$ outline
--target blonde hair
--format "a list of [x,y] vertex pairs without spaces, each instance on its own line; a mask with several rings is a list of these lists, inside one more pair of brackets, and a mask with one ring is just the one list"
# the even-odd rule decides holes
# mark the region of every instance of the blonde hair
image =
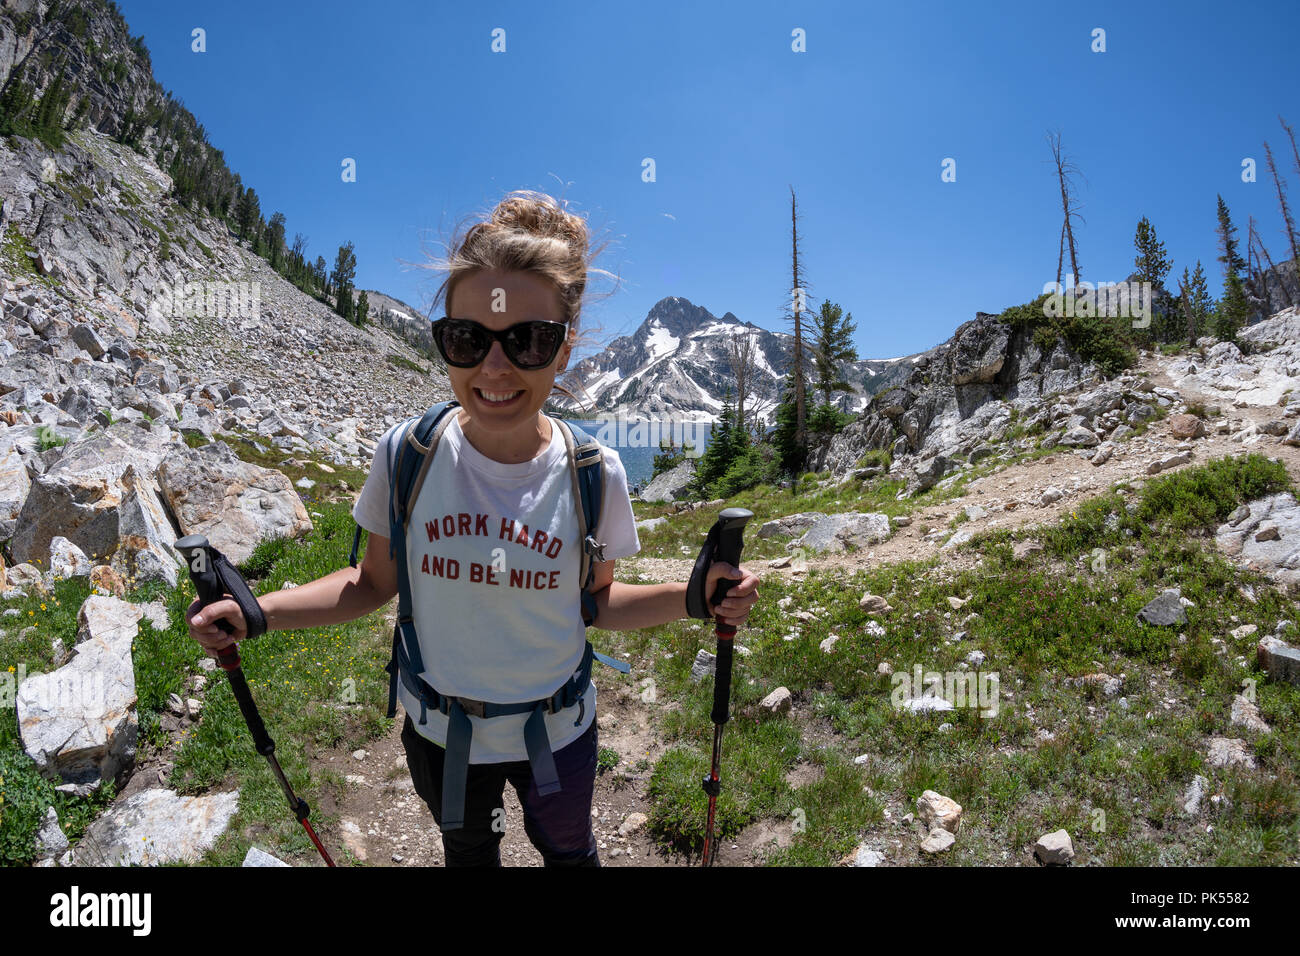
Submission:
[[[525,272],[549,281],[559,293],[565,324],[579,332],[579,319],[588,296],[588,278],[595,274],[617,277],[591,264],[605,245],[593,253],[590,249],[591,238],[586,218],[568,211],[567,205],[544,193],[516,189],[499,202],[491,212],[463,232],[463,225],[457,228],[445,258],[436,260],[429,267],[448,273],[434,297],[430,318],[440,301],[448,306],[455,287],[462,279],[481,271]],[[582,405],[575,395],[557,382],[553,388]],[[576,368],[568,371],[576,381]]]

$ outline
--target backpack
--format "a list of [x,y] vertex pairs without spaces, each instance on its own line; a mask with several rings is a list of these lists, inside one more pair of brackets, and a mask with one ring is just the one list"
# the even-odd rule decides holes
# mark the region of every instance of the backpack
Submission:
[[[546,795],[560,789],[543,717],[583,702],[593,658],[625,674],[630,672],[630,664],[596,652],[588,640],[578,671],[549,698],[520,704],[498,704],[443,696],[419,676],[425,671],[412,618],[412,599],[407,564],[406,531],[410,510],[422,487],[442,433],[451,422],[459,402],[452,400],[432,405],[418,421],[413,419],[401,430],[395,463],[390,468],[390,554],[397,566],[399,605],[391,658],[385,670],[390,674],[388,717],[395,717],[398,679],[421,703],[419,724],[425,724],[430,706],[449,717],[444,775],[443,832],[463,826],[463,801],[472,728],[467,716],[489,717],[530,712],[524,731],[526,748],[540,794]],[[594,581],[594,562],[603,560],[604,544],[595,541],[594,532],[599,520],[604,486],[604,467],[600,444],[578,426],[554,418],[565,438],[583,545],[580,566],[582,620],[586,626],[593,626],[598,610],[591,586]],[[348,564],[356,568],[362,528],[357,525]],[[584,715],[581,708],[575,726],[580,725]]]

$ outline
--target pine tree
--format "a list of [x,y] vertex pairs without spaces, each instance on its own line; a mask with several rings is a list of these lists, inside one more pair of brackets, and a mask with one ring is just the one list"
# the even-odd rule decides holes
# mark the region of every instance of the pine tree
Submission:
[[1177,303],[1177,312],[1183,323],[1183,330],[1188,340],[1189,347],[1195,346],[1196,340],[1207,328],[1213,309],[1213,303],[1209,295],[1206,276],[1201,263],[1198,259],[1195,270],[1190,276],[1186,266],[1178,284],[1180,292]]
[[362,290],[359,294],[356,306],[356,315],[355,324],[361,326],[366,324],[369,308],[369,303],[366,291]]
[[1220,195],[1218,199],[1218,229],[1221,254],[1218,259],[1224,266],[1224,293],[1216,311],[1214,322],[1214,332],[1220,339],[1231,340],[1239,329],[1245,325],[1249,315],[1249,308],[1246,298],[1241,273],[1245,265],[1237,250],[1236,227],[1232,225],[1228,208]]
[[31,134],[31,110],[34,102],[33,91],[20,80],[14,80],[4,91],[3,96],[0,96],[0,134],[26,136]]
[[1189,330],[1191,337],[1188,344],[1194,345],[1196,339],[1206,327],[1213,308],[1213,303],[1208,291],[1207,278],[1199,258],[1189,284],[1189,309],[1193,325]]
[[312,267],[312,282],[319,295],[324,296],[327,294],[327,266],[326,262],[322,256],[318,255]]
[[812,332],[813,337],[812,350],[817,381],[816,388],[823,394],[825,404],[830,404],[833,392],[853,392],[853,387],[840,376],[841,363],[857,361],[858,355],[852,343],[852,337],[856,329],[851,313],[844,315],[840,305],[823,302],[819,314],[814,317]]
[[237,199],[235,216],[240,239],[245,240],[256,222],[260,217],[260,206],[256,192],[252,187],[248,187]]
[[285,224],[286,218],[282,212],[273,213],[269,226],[269,250],[270,254],[269,261],[272,268],[279,271],[284,248],[285,234]]
[[1150,282],[1153,288],[1160,287],[1173,265],[1167,257],[1165,245],[1157,239],[1156,229],[1144,215],[1136,227],[1135,244],[1137,252],[1135,263],[1139,277],[1139,281]]
[[[797,440],[797,406],[795,400],[794,374],[787,374],[783,388],[782,399],[776,410],[775,417],[776,424],[770,439],[776,451],[780,470],[789,476],[797,476],[802,473],[807,460],[807,447]],[[804,399],[806,408],[812,404],[812,389],[806,385]]]
[[724,401],[717,425],[713,429],[708,445],[699,459],[692,482],[693,493],[701,497],[709,496],[714,485],[720,481],[736,458],[748,444],[748,435],[736,424],[736,410],[732,400],[732,393],[729,387],[724,396]]
[[350,320],[352,316],[352,285],[355,276],[356,258],[353,243],[350,241],[339,247],[331,280],[335,292],[336,302],[335,310],[341,317]]

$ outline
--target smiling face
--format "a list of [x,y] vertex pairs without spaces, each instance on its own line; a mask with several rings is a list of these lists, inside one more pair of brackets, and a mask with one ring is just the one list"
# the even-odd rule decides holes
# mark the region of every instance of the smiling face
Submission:
[[[551,394],[558,369],[566,367],[577,333],[571,328],[555,359],[543,369],[526,371],[513,364],[505,354],[500,342],[494,342],[485,360],[474,368],[462,369],[449,366],[447,372],[454,392],[463,409],[459,419],[466,438],[475,448],[492,459],[512,464],[533,459],[545,448],[550,438],[550,428],[540,411]],[[521,322],[535,320],[565,321],[559,292],[551,282],[529,273],[491,270],[472,274],[457,283],[446,307],[449,317],[474,320],[492,330],[502,330]],[[512,396],[507,402],[493,402],[487,396]],[[506,311],[491,310],[498,302]]]

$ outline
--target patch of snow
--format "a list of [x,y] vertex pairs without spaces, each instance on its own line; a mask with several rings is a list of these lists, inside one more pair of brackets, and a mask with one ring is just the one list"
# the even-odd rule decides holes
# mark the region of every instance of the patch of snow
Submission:
[[674,352],[678,347],[680,340],[663,327],[656,324],[651,330],[646,340],[646,347],[650,355],[650,361],[653,362]]

